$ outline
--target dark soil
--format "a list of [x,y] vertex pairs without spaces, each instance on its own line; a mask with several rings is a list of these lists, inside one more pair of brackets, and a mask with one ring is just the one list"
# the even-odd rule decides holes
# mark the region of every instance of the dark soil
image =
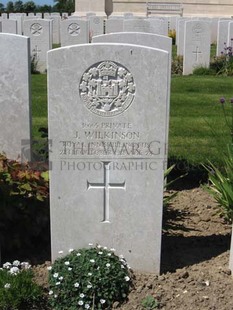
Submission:
[[[161,275],[157,276],[150,274],[135,274],[134,287],[129,296],[128,302],[120,306],[116,303],[113,308],[128,310],[137,309],[153,309],[151,308],[143,308],[142,301],[146,296],[153,296],[159,303],[159,309],[168,310],[172,309],[179,310],[233,310],[233,278],[228,267],[231,229],[231,225],[227,224],[218,214],[219,210],[212,198],[200,188],[196,188],[191,190],[179,191],[177,196],[169,207],[164,210],[163,237],[162,244]],[[47,287],[47,268],[49,262],[35,267],[37,281]]]

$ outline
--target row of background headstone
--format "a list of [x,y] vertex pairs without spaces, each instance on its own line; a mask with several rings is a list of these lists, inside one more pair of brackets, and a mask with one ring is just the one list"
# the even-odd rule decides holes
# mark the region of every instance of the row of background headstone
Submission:
[[[169,29],[174,29],[177,33],[177,44],[179,47],[179,35],[181,32],[181,38],[184,31],[184,22],[189,20],[198,19],[208,21],[211,23],[211,43],[217,42],[217,34],[218,22],[221,21],[222,23],[232,21],[232,19],[220,18],[197,18],[199,17],[185,18],[177,16],[160,17],[162,16],[155,17],[151,17],[147,19],[138,17],[131,15],[126,17],[122,16],[111,16],[103,22],[104,18],[98,17],[93,13],[90,13],[87,17],[70,16],[66,13],[62,13],[61,17],[59,13],[44,13],[43,15],[38,13],[37,15],[31,14],[27,16],[23,13],[10,13],[8,20],[17,20],[17,30],[14,25],[13,21],[11,28],[14,29],[14,33],[23,34],[23,21],[27,19],[40,18],[53,19],[54,29],[60,27],[60,21],[69,18],[87,19],[91,21],[89,22],[95,24],[93,28],[97,27],[96,25],[100,23],[103,25],[98,27],[103,27],[97,34],[105,33],[120,32],[124,31],[124,20],[131,19],[135,20],[134,24],[130,27],[134,27],[134,31],[138,31],[138,30],[146,32],[153,32],[158,33],[166,36]],[[0,17],[0,21],[7,19],[5,14]],[[146,20],[150,22],[150,25],[147,23],[142,24],[142,20]],[[61,42],[57,40],[55,43],[56,44]],[[9,33],[12,33],[12,30],[9,30]],[[56,32],[60,32],[58,28]],[[93,25],[90,25],[91,30]]]
[[[217,55],[221,54],[225,47],[224,44],[231,44],[233,24],[231,19],[228,20],[216,18],[189,18],[191,19],[173,16],[169,17],[152,17],[147,19],[130,17],[125,18],[118,16],[117,18],[111,17],[105,21],[103,17],[101,17],[90,14],[87,19],[80,19],[75,16],[71,16],[62,20],[59,14],[55,15],[43,19],[30,17],[12,16],[12,19],[3,19],[0,23],[0,30],[5,33],[14,33],[23,34],[31,38],[31,56],[37,64],[37,69],[41,72],[46,71],[46,52],[52,48],[52,44],[61,44],[61,46],[66,46],[91,42],[92,36],[100,35],[104,33],[125,32],[141,32],[158,34],[167,36],[170,29],[176,29],[177,56],[178,55],[184,55],[184,66],[183,74],[190,74],[194,66],[208,66],[210,55],[210,42],[217,42]],[[192,38],[192,34],[186,31],[186,25],[188,21],[198,21],[199,25],[204,22],[210,26],[203,26],[210,34],[210,40],[208,39],[209,35],[206,34],[206,39],[202,42],[203,47],[197,43],[195,47],[190,47],[190,38]],[[191,48],[192,52],[189,52],[189,48]],[[196,61],[191,61],[192,57]],[[184,54],[184,49],[186,49],[186,53]],[[205,51],[204,55],[201,50]],[[196,32],[198,26],[196,25]]]

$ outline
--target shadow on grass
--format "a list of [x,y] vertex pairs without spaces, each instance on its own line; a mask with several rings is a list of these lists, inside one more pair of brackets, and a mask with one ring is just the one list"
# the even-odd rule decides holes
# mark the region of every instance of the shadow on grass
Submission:
[[226,251],[230,248],[230,234],[222,235],[198,236],[191,236],[187,237],[181,236],[175,236],[164,234],[162,238],[162,246],[161,269],[161,273],[174,272],[176,269],[199,263],[210,259],[217,256]]

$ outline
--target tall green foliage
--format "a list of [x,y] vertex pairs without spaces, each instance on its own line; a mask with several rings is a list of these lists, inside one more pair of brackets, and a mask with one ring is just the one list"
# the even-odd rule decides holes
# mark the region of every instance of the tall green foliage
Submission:
[[203,186],[214,198],[217,202],[220,208],[220,212],[228,221],[233,221],[233,99],[230,99],[230,111],[232,112],[228,116],[226,112],[226,107],[227,103],[224,97],[220,98],[220,102],[222,109],[226,125],[230,131],[231,143],[228,145],[226,153],[223,153],[223,166],[221,170],[214,165],[214,164],[209,161],[209,163],[203,165],[208,172],[209,185]]
[[213,197],[217,202],[220,209],[220,214],[225,217],[229,221],[233,222],[233,145],[229,145],[227,154],[224,157],[224,164],[223,171],[220,171],[215,165],[210,162],[203,167],[208,171],[209,177],[209,185],[205,185],[204,187]]

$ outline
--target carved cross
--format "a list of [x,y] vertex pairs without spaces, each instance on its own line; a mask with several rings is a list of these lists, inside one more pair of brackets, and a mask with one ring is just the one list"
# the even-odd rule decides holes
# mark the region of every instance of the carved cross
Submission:
[[196,58],[195,61],[198,62],[198,54],[202,54],[201,50],[200,52],[199,49],[199,48],[200,47],[196,46],[196,50],[191,53],[195,54]]
[[101,222],[110,222],[110,214],[109,205],[110,189],[121,189],[125,190],[126,188],[126,186],[125,181],[121,183],[110,183],[109,179],[110,177],[110,173],[109,169],[110,165],[111,162],[103,162],[104,166],[104,179],[102,183],[92,183],[88,181],[87,182],[87,190],[92,189],[103,189],[103,195],[104,193],[103,202],[103,221]]

